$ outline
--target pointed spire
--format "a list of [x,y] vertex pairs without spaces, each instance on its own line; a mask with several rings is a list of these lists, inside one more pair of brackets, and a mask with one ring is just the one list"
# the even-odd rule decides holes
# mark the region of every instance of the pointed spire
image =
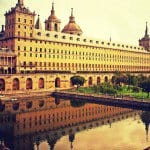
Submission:
[[149,37],[148,32],[148,24],[147,26],[148,23],[146,21],[146,26],[145,33],[145,37]]
[[55,15],[54,2],[52,2],[52,4],[51,15]]
[[71,8],[71,15],[73,18],[73,8]]
[[36,30],[37,29],[42,29],[42,25],[41,24],[39,14],[35,25]]
[[23,6],[24,4],[24,0],[18,0],[18,4],[19,6]]
[[70,21],[68,22],[74,23],[75,21],[75,17],[73,15],[73,8],[71,8],[71,12]]

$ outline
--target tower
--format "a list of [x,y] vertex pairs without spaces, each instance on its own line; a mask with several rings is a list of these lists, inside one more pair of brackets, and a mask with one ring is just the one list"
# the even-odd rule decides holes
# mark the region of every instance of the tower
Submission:
[[[33,38],[34,25],[35,17],[35,12],[31,12],[28,8],[26,8],[24,4],[24,0],[18,0],[17,4],[8,11],[5,14],[5,30],[2,32],[5,32],[1,35],[4,37],[0,40],[0,46],[6,48],[8,48],[15,52],[16,56],[17,56],[15,62],[16,60],[16,69],[17,73],[20,73],[20,67],[18,67],[22,62],[23,58],[22,60],[20,53],[21,54],[23,47],[22,42],[25,41],[29,40]],[[2,41],[7,41],[7,43],[5,42]]]
[[82,31],[80,27],[76,24],[74,15],[73,14],[73,7],[71,10],[71,16],[69,18],[69,23],[63,28],[62,32],[64,33],[78,35],[82,35],[83,32]]
[[35,15],[34,11],[33,14],[29,9],[24,6],[24,0],[18,0],[18,2],[15,7],[12,7],[11,10],[5,13],[5,37],[9,38],[16,37],[20,38],[21,37],[27,38],[32,37],[34,24]]
[[60,26],[61,22],[55,15],[54,3],[52,3],[52,6],[51,13],[49,17],[45,22],[45,30],[52,31],[60,32]]
[[139,40],[139,45],[144,47],[147,51],[150,51],[150,38],[148,32],[148,26],[146,21],[146,25],[145,34],[143,38]]

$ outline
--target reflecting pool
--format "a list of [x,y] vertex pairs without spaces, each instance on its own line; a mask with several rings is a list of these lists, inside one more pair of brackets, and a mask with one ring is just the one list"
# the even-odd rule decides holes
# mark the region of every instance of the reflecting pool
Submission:
[[0,149],[6,147],[12,150],[80,150],[142,150],[150,146],[149,132],[150,112],[137,110],[133,110],[128,108],[123,108],[98,104],[92,104],[83,102],[79,100],[67,100],[50,97],[39,97],[37,98],[32,98],[16,100],[17,101],[0,102]]

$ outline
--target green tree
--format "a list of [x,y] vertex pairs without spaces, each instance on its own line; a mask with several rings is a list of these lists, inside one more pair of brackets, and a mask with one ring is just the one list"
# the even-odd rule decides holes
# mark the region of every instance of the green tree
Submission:
[[127,79],[127,84],[130,85],[137,86],[138,84],[138,77],[137,77],[133,75],[129,75],[131,74],[127,75],[128,81]]
[[117,72],[112,78],[112,83],[118,85],[122,86],[121,85],[122,83],[126,84],[128,79],[127,76],[121,73]]
[[70,78],[72,85],[77,85],[77,88],[83,85],[84,85],[85,81],[86,81],[84,77],[78,76],[73,76],[72,78],[71,76],[71,80]]
[[148,97],[147,95],[148,98],[150,94],[149,95],[150,91],[150,78],[149,78],[145,79],[145,80],[140,82],[139,84],[139,88],[140,86],[144,91],[148,93]]

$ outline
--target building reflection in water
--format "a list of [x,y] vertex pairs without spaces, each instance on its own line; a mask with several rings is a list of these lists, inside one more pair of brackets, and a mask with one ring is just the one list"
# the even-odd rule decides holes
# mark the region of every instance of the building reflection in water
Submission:
[[146,135],[146,139],[148,142],[148,134],[150,121],[150,112],[148,111],[144,111],[143,113],[142,111],[141,118],[142,121],[145,125]]
[[50,150],[54,150],[56,143],[60,139],[64,136],[68,135],[68,142],[70,142],[70,149],[73,149],[73,143],[75,139],[75,134],[84,130],[100,126],[105,124],[109,124],[111,128],[112,123],[135,115],[141,113],[141,111],[134,111],[130,109],[108,106],[97,104],[92,104],[76,102],[72,100],[68,100],[56,99],[51,97],[49,98],[40,98],[34,99],[18,100],[14,102],[1,102],[5,109],[1,110],[0,115],[0,134],[2,138],[5,142],[6,147],[8,147],[12,150],[28,150],[39,149],[40,144],[45,141],[48,143]]

